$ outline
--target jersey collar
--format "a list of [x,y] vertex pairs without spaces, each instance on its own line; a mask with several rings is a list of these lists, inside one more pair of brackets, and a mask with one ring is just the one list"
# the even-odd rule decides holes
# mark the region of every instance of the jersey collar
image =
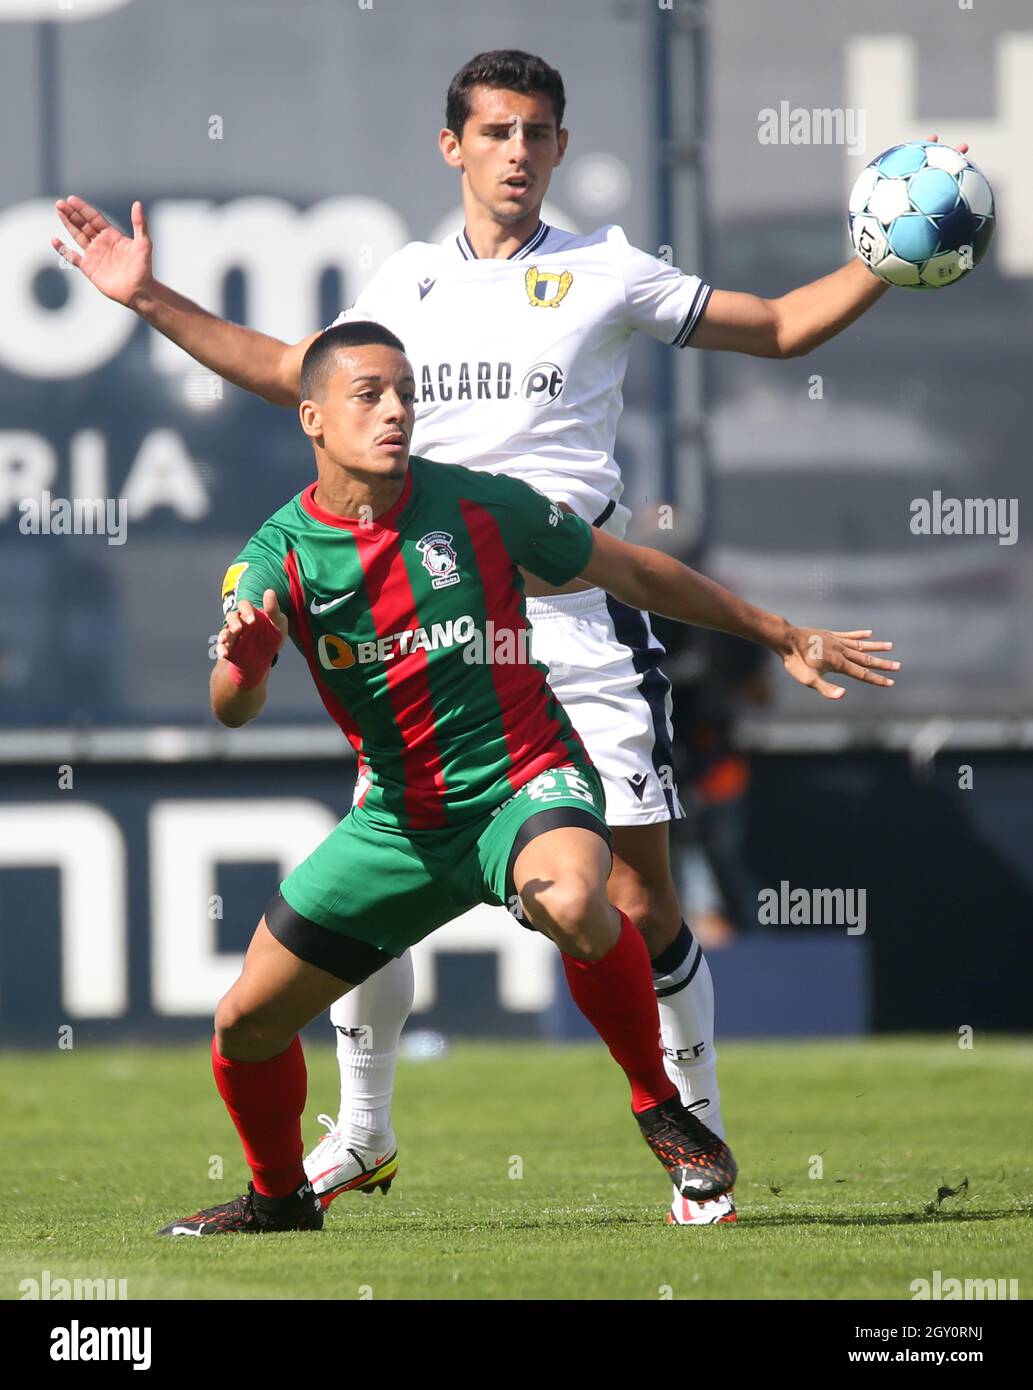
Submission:
[[393,529],[399,517],[411,499],[413,488],[413,470],[411,460],[403,491],[392,507],[369,523],[363,523],[360,519],[343,517],[325,510],[315,502],[314,495],[318,482],[311,483],[300,495],[301,506],[306,513],[315,520],[335,528],[370,534],[385,529]]
[[[525,258],[534,252],[543,242],[551,229],[547,224],[540,220],[537,227],[527,239],[512,253],[505,260],[515,260]],[[464,225],[463,229],[455,238],[455,242],[460,255],[466,260],[480,260],[471,244]]]

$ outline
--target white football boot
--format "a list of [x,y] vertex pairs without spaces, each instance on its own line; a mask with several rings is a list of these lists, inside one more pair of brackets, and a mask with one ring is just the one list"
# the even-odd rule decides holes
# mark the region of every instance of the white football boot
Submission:
[[337,1127],[336,1120],[322,1113],[318,1119],[329,1131],[304,1160],[305,1172],[324,1210],[343,1192],[360,1191],[370,1195],[378,1188],[386,1195],[398,1170],[397,1148],[393,1135],[388,1136],[388,1142],[378,1149],[363,1149],[347,1146]]
[[667,1225],[703,1225],[737,1223],[738,1219],[732,1191],[700,1204],[684,1196],[675,1187],[672,1205],[666,1216]]

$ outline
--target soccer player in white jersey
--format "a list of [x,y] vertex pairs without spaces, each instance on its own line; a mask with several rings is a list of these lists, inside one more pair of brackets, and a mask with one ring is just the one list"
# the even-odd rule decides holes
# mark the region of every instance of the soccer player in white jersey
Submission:
[[[418,371],[414,453],[519,476],[595,525],[622,537],[628,517],[613,448],[628,350],[636,330],[677,347],[714,348],[779,359],[805,353],[851,325],[888,288],[858,260],[774,301],[716,289],[632,246],[616,225],[581,236],[542,223],[539,209],[567,147],[562,78],[543,59],[505,49],[474,57],[451,81],[439,144],[446,164],[460,176],[466,226],[440,244],[410,243],[386,261],[356,299],[356,315],[380,321],[402,338]],[[668,860],[668,822],[682,814],[672,779],[669,683],[657,665],[664,654],[644,615],[577,581],[558,593],[533,580],[527,590],[535,656],[550,666],[550,680],[604,780],[614,855],[609,897],[641,929],[651,956],[667,1067],[684,1103],[723,1136],[713,1036],[713,989],[708,965],[681,914]],[[301,361],[315,334],[292,346],[217,318],[154,279],[144,209],[133,203],[131,240],[79,197],[58,202],[58,214],[80,250],[52,244],[104,293],[131,308],[209,369],[279,405],[297,407]],[[326,1204],[343,1191],[386,1189],[398,1167],[390,1107],[399,1036],[413,1001],[412,968],[408,954],[333,1006],[341,1074],[341,1112],[306,1165]],[[680,1225],[735,1220],[732,1197],[697,1205],[676,1192],[667,1219]]]

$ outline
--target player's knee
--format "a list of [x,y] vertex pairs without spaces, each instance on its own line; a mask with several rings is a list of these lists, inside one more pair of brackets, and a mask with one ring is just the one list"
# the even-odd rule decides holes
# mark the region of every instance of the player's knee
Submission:
[[573,876],[557,881],[535,897],[532,903],[524,902],[530,918],[551,936],[564,952],[577,958],[590,960],[600,958],[613,944],[612,914],[604,894],[598,884]]
[[596,906],[599,895],[598,887],[575,875],[570,875],[558,879],[536,894],[530,907],[533,915],[535,909],[546,916],[552,926],[568,934],[575,933]]
[[279,1053],[285,1045],[282,1036],[283,1030],[261,1012],[249,1008],[235,997],[231,991],[218,1005],[215,1017],[216,1044],[221,1057],[237,1060],[264,1060]]

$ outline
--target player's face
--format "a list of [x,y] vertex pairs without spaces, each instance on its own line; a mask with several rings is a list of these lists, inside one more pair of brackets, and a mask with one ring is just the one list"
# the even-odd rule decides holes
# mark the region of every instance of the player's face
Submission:
[[415,384],[411,365],[405,355],[393,348],[379,345],[369,345],[339,352],[338,368],[328,380],[322,402],[304,402],[301,409],[303,429],[314,439],[320,439],[330,460],[358,473],[367,473],[386,478],[403,477],[407,468],[414,423]]
[[567,143],[567,131],[557,131],[552,102],[546,93],[525,94],[480,86],[471,90],[471,111],[459,140],[449,131],[442,131],[441,148],[447,161],[464,172],[471,194],[500,225],[508,225],[538,214],[555,167],[561,162]]

